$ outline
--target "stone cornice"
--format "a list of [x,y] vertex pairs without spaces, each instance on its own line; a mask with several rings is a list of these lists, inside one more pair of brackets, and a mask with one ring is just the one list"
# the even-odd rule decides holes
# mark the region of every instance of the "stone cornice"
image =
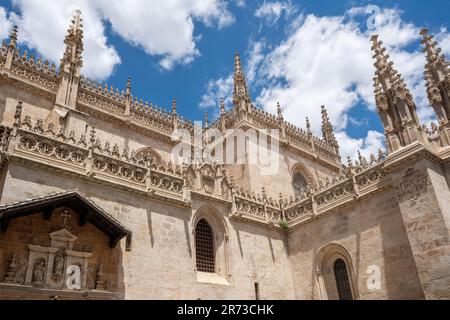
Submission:
[[102,119],[106,119],[117,124],[121,126],[130,128],[136,131],[145,135],[159,139],[171,145],[175,145],[180,142],[172,140],[172,136],[149,126],[146,126],[126,116],[112,113],[106,109],[100,108],[92,104],[86,102],[82,102],[78,101],[77,105],[83,112]]
[[388,155],[386,159],[386,168],[393,169],[404,165],[412,161],[416,160],[420,158],[426,158],[439,165],[443,163],[448,160],[440,157],[431,149],[429,147],[418,141],[398,150]]
[[231,207],[233,204],[233,202],[229,200],[219,198],[213,195],[211,195],[204,193],[196,191],[190,191],[191,196],[192,200],[193,198],[197,198],[203,200],[217,204],[222,205],[226,207]]

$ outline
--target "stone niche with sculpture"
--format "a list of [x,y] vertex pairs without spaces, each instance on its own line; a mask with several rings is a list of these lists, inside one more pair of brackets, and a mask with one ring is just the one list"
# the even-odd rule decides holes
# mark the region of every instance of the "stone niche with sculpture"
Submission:
[[[71,208],[60,207],[52,210],[50,217],[40,213],[19,217],[11,221],[8,230],[0,233],[0,257],[2,265],[0,269],[0,286],[8,289],[15,287],[70,292],[117,292],[119,259],[118,251],[121,249],[112,245],[118,240],[113,241],[94,226],[86,222],[84,217]],[[97,216],[94,220],[98,222],[102,220]],[[109,224],[109,229],[113,229]]]
[[85,252],[77,252],[72,249],[77,237],[65,228],[50,234],[51,242],[51,247],[45,247],[33,245],[29,245],[29,262],[25,278],[25,285],[31,285],[37,287],[43,287],[53,289],[79,290],[87,288],[87,277],[88,273],[89,259],[93,253]]

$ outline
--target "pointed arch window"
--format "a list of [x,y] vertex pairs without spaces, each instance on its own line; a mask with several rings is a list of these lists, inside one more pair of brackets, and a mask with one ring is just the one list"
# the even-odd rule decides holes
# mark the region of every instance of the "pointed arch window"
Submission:
[[298,173],[295,173],[293,178],[292,185],[294,189],[294,191],[296,195],[300,195],[301,193],[306,192],[308,184],[305,178],[301,173],[297,172]]
[[209,224],[205,219],[201,219],[198,223],[195,230],[196,259],[197,271],[201,272],[210,273],[215,273],[216,271],[214,237],[214,233],[212,228]]
[[341,259],[337,259],[334,264],[334,271],[336,282],[337,289],[340,301],[341,300],[353,300],[353,296],[349,277],[347,266],[345,262]]

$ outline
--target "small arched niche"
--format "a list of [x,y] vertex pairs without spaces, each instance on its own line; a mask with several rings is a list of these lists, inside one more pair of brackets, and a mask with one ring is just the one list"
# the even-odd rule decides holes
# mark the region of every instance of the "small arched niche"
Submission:
[[195,265],[195,270],[197,273],[197,278],[202,282],[211,282],[223,284],[228,284],[228,280],[230,276],[229,256],[228,247],[229,236],[225,221],[218,211],[212,207],[208,206],[200,209],[196,213],[192,222]]
[[346,248],[340,245],[334,244],[330,244],[321,249],[317,257],[317,278],[320,294],[320,298],[323,300],[357,300],[359,296],[354,274],[354,270],[351,256]]

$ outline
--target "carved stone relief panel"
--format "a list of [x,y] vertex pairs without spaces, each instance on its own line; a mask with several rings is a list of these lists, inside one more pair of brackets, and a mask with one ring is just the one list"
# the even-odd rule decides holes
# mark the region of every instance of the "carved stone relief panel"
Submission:
[[397,187],[397,195],[398,201],[410,200],[417,198],[422,194],[426,192],[428,187],[432,184],[429,176],[426,171],[421,171],[411,168],[405,172],[400,181]]
[[94,264],[91,260],[93,253],[80,250],[87,249],[85,245],[76,245],[78,237],[69,230],[73,225],[72,210],[64,208],[60,208],[53,211],[55,226],[60,229],[49,234],[50,242],[39,244],[27,244],[28,253],[26,257],[19,256],[19,253],[6,256],[3,262],[6,269],[3,280],[3,284],[16,285],[46,289],[75,291],[82,290],[92,290],[105,291],[109,286],[109,282],[103,278],[103,266]]

